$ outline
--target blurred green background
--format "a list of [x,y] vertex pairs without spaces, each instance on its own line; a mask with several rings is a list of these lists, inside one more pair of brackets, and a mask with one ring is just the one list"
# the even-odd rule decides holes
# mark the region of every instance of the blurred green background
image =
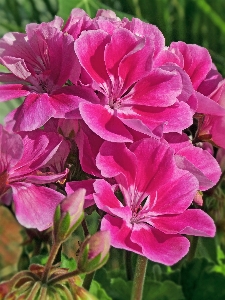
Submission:
[[[83,8],[93,18],[98,8],[113,9],[120,18],[127,16],[131,19],[132,15],[150,23],[157,25],[163,33],[166,39],[167,46],[173,41],[183,41],[187,43],[197,44],[205,47],[209,50],[213,60],[220,72],[225,76],[225,0],[101,0],[41,0],[0,0],[0,36],[9,31],[18,31],[23,32],[27,23],[35,22],[38,23],[49,21],[53,19],[54,15],[58,15],[66,20],[72,8],[77,7]],[[1,123],[5,115],[20,103],[20,100],[16,100],[0,104],[0,121]]]

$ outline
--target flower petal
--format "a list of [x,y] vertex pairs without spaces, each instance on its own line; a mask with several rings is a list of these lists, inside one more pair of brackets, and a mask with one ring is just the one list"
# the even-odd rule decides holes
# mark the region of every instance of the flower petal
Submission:
[[151,225],[152,225],[161,231],[167,234],[176,234],[176,233],[192,235],[210,237],[214,237],[215,235],[216,229],[215,225],[213,221],[206,213],[199,209],[188,209],[183,213],[179,215],[175,215],[173,216],[167,215],[156,217],[150,218]]
[[18,220],[24,227],[29,228],[36,228],[40,231],[44,230],[48,228],[52,225],[53,220],[53,216],[57,205],[65,198],[65,196],[49,188],[41,186],[36,186],[30,183],[13,183],[12,185],[13,197],[15,205],[15,213]]
[[187,238],[179,235],[167,235],[160,231],[147,225],[143,226],[138,224],[135,224],[132,232],[131,237],[132,242],[137,243],[142,249],[142,255],[153,261],[161,263],[167,265],[172,265],[176,263],[186,255],[189,249],[190,244]]

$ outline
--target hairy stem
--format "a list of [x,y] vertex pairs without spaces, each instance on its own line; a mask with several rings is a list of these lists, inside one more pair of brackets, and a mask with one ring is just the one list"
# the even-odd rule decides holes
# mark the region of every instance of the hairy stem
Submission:
[[61,242],[57,243],[54,243],[51,249],[49,257],[47,262],[45,266],[44,273],[43,271],[42,280],[40,280],[44,283],[46,283],[47,282],[49,273],[51,269],[53,263],[56,257],[61,245]]
[[131,300],[142,300],[143,290],[145,278],[146,271],[148,259],[146,257],[138,255],[136,266],[134,277],[133,285],[132,289]]
[[71,272],[66,273],[53,278],[48,281],[48,284],[52,284],[50,285],[57,283],[61,281],[63,281],[69,278],[79,275],[81,272],[77,269]]

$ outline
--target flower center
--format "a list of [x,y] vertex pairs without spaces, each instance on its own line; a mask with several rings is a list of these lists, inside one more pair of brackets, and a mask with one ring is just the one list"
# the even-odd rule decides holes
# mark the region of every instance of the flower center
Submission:
[[109,102],[109,106],[113,109],[119,109],[121,107],[121,103],[122,105],[121,99],[110,99]]
[[142,209],[142,208],[141,204],[139,207],[134,207],[132,210],[132,216],[130,220],[131,225],[132,224],[137,223],[139,222],[141,218],[140,219],[139,213]]

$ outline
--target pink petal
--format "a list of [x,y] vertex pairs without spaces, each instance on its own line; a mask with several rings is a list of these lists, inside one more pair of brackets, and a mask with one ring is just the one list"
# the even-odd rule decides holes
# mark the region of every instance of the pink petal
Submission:
[[[27,80],[31,75],[31,74],[26,65],[24,59],[15,57],[5,56],[2,58],[0,58],[1,64],[2,64],[17,77],[20,79],[25,80]],[[23,54],[22,58],[24,56]]]
[[113,142],[132,142],[132,136],[126,128],[124,124],[116,117],[113,110],[110,111],[101,105],[97,104],[85,103],[80,103],[80,112],[82,117],[85,122],[90,128],[90,129],[98,135],[103,139]]
[[198,105],[197,112],[200,113],[212,115],[219,116],[224,116],[225,114],[225,109],[220,105],[208,97],[207,97],[203,95],[198,92],[196,92],[196,96],[198,101]]
[[213,187],[218,181],[221,175],[221,170],[219,165],[212,155],[207,151],[197,147],[194,147],[190,145],[190,147],[186,147],[181,149],[177,152],[176,160],[178,167],[179,167],[190,172],[198,179],[199,183],[199,189],[203,191]]
[[[118,71],[121,60],[128,54],[132,51],[132,53],[137,51],[143,48],[144,44],[144,39],[137,44],[137,37],[132,33],[126,29],[122,28],[114,30],[110,43],[106,45],[105,52],[105,62],[107,71],[109,75],[114,86],[118,83],[115,82],[118,81]],[[124,65],[120,72],[121,78],[124,82],[127,72],[132,70],[132,64]],[[127,88],[130,86],[128,84]],[[138,65],[138,62],[135,63]],[[125,72],[122,71],[125,70]]]
[[61,194],[49,188],[41,186],[36,186],[30,183],[15,183],[10,186],[12,186],[14,203],[15,203],[15,213],[17,218],[21,225],[27,228],[36,228],[40,231],[44,230],[50,227],[53,221],[53,217],[56,207],[65,197]]
[[144,37],[145,39],[149,39],[152,44],[153,44],[154,48],[154,58],[164,49],[165,45],[165,39],[161,31],[154,25],[144,22],[137,18],[132,18],[132,20],[127,22],[125,28],[129,29],[132,32],[136,35],[140,37]]
[[163,123],[164,133],[171,132],[176,132],[181,133],[183,129],[189,127],[193,122],[193,112],[188,104],[182,101],[171,106],[164,108],[159,107],[155,107],[137,106],[133,107],[133,112],[141,117],[138,118],[152,130],[157,126]]
[[2,125],[0,125],[0,174],[7,170],[8,171],[10,171],[21,158],[23,153],[23,144],[22,140],[20,136],[14,133],[10,133],[5,130],[4,129]]
[[133,183],[136,176],[136,170],[138,166],[138,162],[134,154],[130,151],[127,148],[124,144],[112,143],[108,142],[104,142],[101,148],[98,157],[97,155],[96,163],[98,167],[101,171],[102,176],[110,178],[118,175],[122,173],[125,177],[127,181],[128,186]]
[[216,229],[215,225],[213,221],[206,213],[199,209],[188,209],[183,214],[171,216],[167,215],[156,217],[150,218],[149,223],[161,231],[167,234],[176,234],[176,233],[192,235],[210,237],[214,237],[215,235]]
[[49,175],[46,173],[42,173],[37,171],[37,175],[34,174],[36,173],[30,175],[26,175],[26,182],[32,183],[35,184],[45,184],[60,181],[61,179],[65,179],[67,174],[69,170],[68,169],[64,171],[65,172]]
[[113,217],[109,215],[107,215],[102,219],[101,226],[101,230],[106,230],[110,232],[111,245],[116,248],[128,250],[138,254],[142,254],[142,250],[140,246],[139,242],[133,242],[130,237],[131,236],[132,228],[131,226],[128,226],[126,222],[119,218]]
[[182,87],[180,75],[175,72],[171,72],[163,70],[159,68],[151,71],[151,73],[147,76],[138,82],[137,83],[127,96],[124,97],[124,103],[126,100],[126,104],[131,104],[144,105],[156,107],[166,107],[170,106],[176,102],[178,97],[182,91]]
[[159,141],[152,138],[147,139],[144,139],[131,145],[130,149],[135,155],[138,163],[137,166],[137,172],[135,182],[135,190],[150,195],[150,207],[151,211],[158,214],[180,213],[187,209],[193,200],[198,188],[198,180],[191,174],[189,172],[178,169],[175,163],[173,150],[168,145],[164,144]]
[[86,190],[85,197],[85,201],[84,208],[86,208],[90,206],[95,204],[93,196],[94,190],[93,183],[96,181],[93,179],[90,179],[86,180],[76,181],[68,182],[66,183],[66,187],[65,189],[68,195],[72,194],[73,193],[77,190],[80,189],[84,189]]
[[17,109],[14,115],[15,123],[14,127],[13,128],[14,131],[29,131],[33,130],[42,126],[55,114],[55,110],[50,103],[48,94],[30,94],[25,99],[23,104],[18,108]]
[[170,50],[175,52],[176,53],[178,51],[182,54],[184,62],[184,69],[190,77],[193,85],[194,89],[197,89],[200,84],[206,77],[206,76],[211,69],[212,65],[212,63],[210,55],[207,49],[203,47],[201,47],[197,45],[186,44],[183,42],[173,42],[170,46]]
[[36,131],[20,133],[23,139],[24,149],[22,158],[18,162],[14,168],[14,176],[25,176],[46,164],[53,156],[56,152],[62,140],[62,138],[56,133],[45,132],[42,130],[34,130]]
[[101,30],[94,30],[92,31],[82,32],[81,36],[75,41],[75,51],[81,64],[88,73],[94,80],[100,84],[106,83],[109,79],[106,69],[104,61],[104,53],[106,44],[110,41],[110,36],[105,32]]
[[19,84],[7,84],[3,85],[0,85],[0,102],[3,102],[8,100],[12,100],[12,99],[26,96],[31,93],[28,91],[23,89],[24,87],[23,85]]
[[86,173],[99,177],[101,177],[101,173],[99,169],[97,168],[96,163],[96,157],[99,152],[99,150],[104,140],[102,139],[92,131],[89,128],[83,121],[79,121],[80,129],[76,135],[76,140],[77,146],[79,150],[79,158],[82,168]]
[[96,180],[94,184],[94,191],[95,189],[94,198],[95,202],[98,207],[99,208],[104,211],[112,215],[120,217],[128,221],[131,217],[131,211],[130,207],[124,207],[121,202],[117,199],[112,190],[112,188],[109,183],[104,180]]
[[142,249],[142,255],[153,261],[161,263],[167,265],[172,265],[176,263],[186,255],[189,249],[190,244],[187,238],[177,235],[167,235],[160,231],[156,229],[146,225],[140,224],[135,224],[132,232],[131,237],[132,242],[137,243]]

